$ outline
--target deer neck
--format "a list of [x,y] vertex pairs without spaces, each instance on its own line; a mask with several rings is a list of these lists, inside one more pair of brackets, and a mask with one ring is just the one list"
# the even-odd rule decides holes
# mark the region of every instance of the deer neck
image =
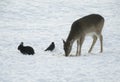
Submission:
[[71,47],[72,45],[75,40],[75,39],[70,36],[69,35],[66,41],[68,43],[70,43]]

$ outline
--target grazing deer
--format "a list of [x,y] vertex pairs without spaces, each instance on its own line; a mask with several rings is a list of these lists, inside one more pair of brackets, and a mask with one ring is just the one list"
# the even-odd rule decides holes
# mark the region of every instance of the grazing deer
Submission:
[[72,46],[75,40],[77,40],[77,47],[76,56],[77,56],[81,55],[81,51],[82,45],[84,41],[86,35],[92,35],[93,39],[92,45],[91,46],[88,52],[90,53],[92,50],[92,49],[96,42],[97,38],[101,39],[100,40],[100,44],[101,48],[100,52],[103,52],[103,37],[101,33],[104,23],[104,19],[101,15],[95,14],[91,14],[89,15],[79,19],[74,22],[73,23],[71,27],[71,30],[66,41],[63,40],[64,46],[65,56],[69,56],[70,52],[71,52]]

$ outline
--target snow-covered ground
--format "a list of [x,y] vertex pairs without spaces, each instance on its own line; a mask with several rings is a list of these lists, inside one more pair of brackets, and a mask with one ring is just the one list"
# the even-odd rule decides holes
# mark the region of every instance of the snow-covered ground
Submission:
[[[119,18],[120,12],[120,1],[118,0],[61,0],[0,0],[0,82],[120,82],[120,32],[120,16]],[[97,13],[102,15],[105,19],[105,24],[103,29],[104,43],[104,52],[99,54],[99,40],[93,50],[92,54],[88,54],[87,52],[90,46],[92,41],[91,37],[87,37],[82,48],[82,55],[78,57],[72,56],[74,57],[65,57],[64,55],[62,39],[66,39],[68,35],[72,22],[79,18],[92,13]],[[23,41],[27,45],[32,46],[35,50],[36,54],[32,56],[22,55],[17,49],[18,45]],[[57,46],[53,52],[43,52],[53,40]],[[76,44],[74,44],[71,54],[74,55],[76,50]]]

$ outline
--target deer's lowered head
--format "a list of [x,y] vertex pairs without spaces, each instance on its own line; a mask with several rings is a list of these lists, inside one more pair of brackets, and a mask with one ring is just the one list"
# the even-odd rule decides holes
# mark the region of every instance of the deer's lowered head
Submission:
[[65,52],[65,56],[69,56],[70,53],[72,48],[73,40],[70,41],[66,40],[68,41],[63,40],[63,47]]

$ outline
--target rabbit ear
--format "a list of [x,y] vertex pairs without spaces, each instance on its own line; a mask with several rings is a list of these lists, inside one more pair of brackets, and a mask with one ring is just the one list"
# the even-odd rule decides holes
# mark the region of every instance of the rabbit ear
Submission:
[[20,45],[23,45],[23,43],[22,41]]
[[63,44],[67,43],[64,41],[66,40],[61,39],[63,40]]

